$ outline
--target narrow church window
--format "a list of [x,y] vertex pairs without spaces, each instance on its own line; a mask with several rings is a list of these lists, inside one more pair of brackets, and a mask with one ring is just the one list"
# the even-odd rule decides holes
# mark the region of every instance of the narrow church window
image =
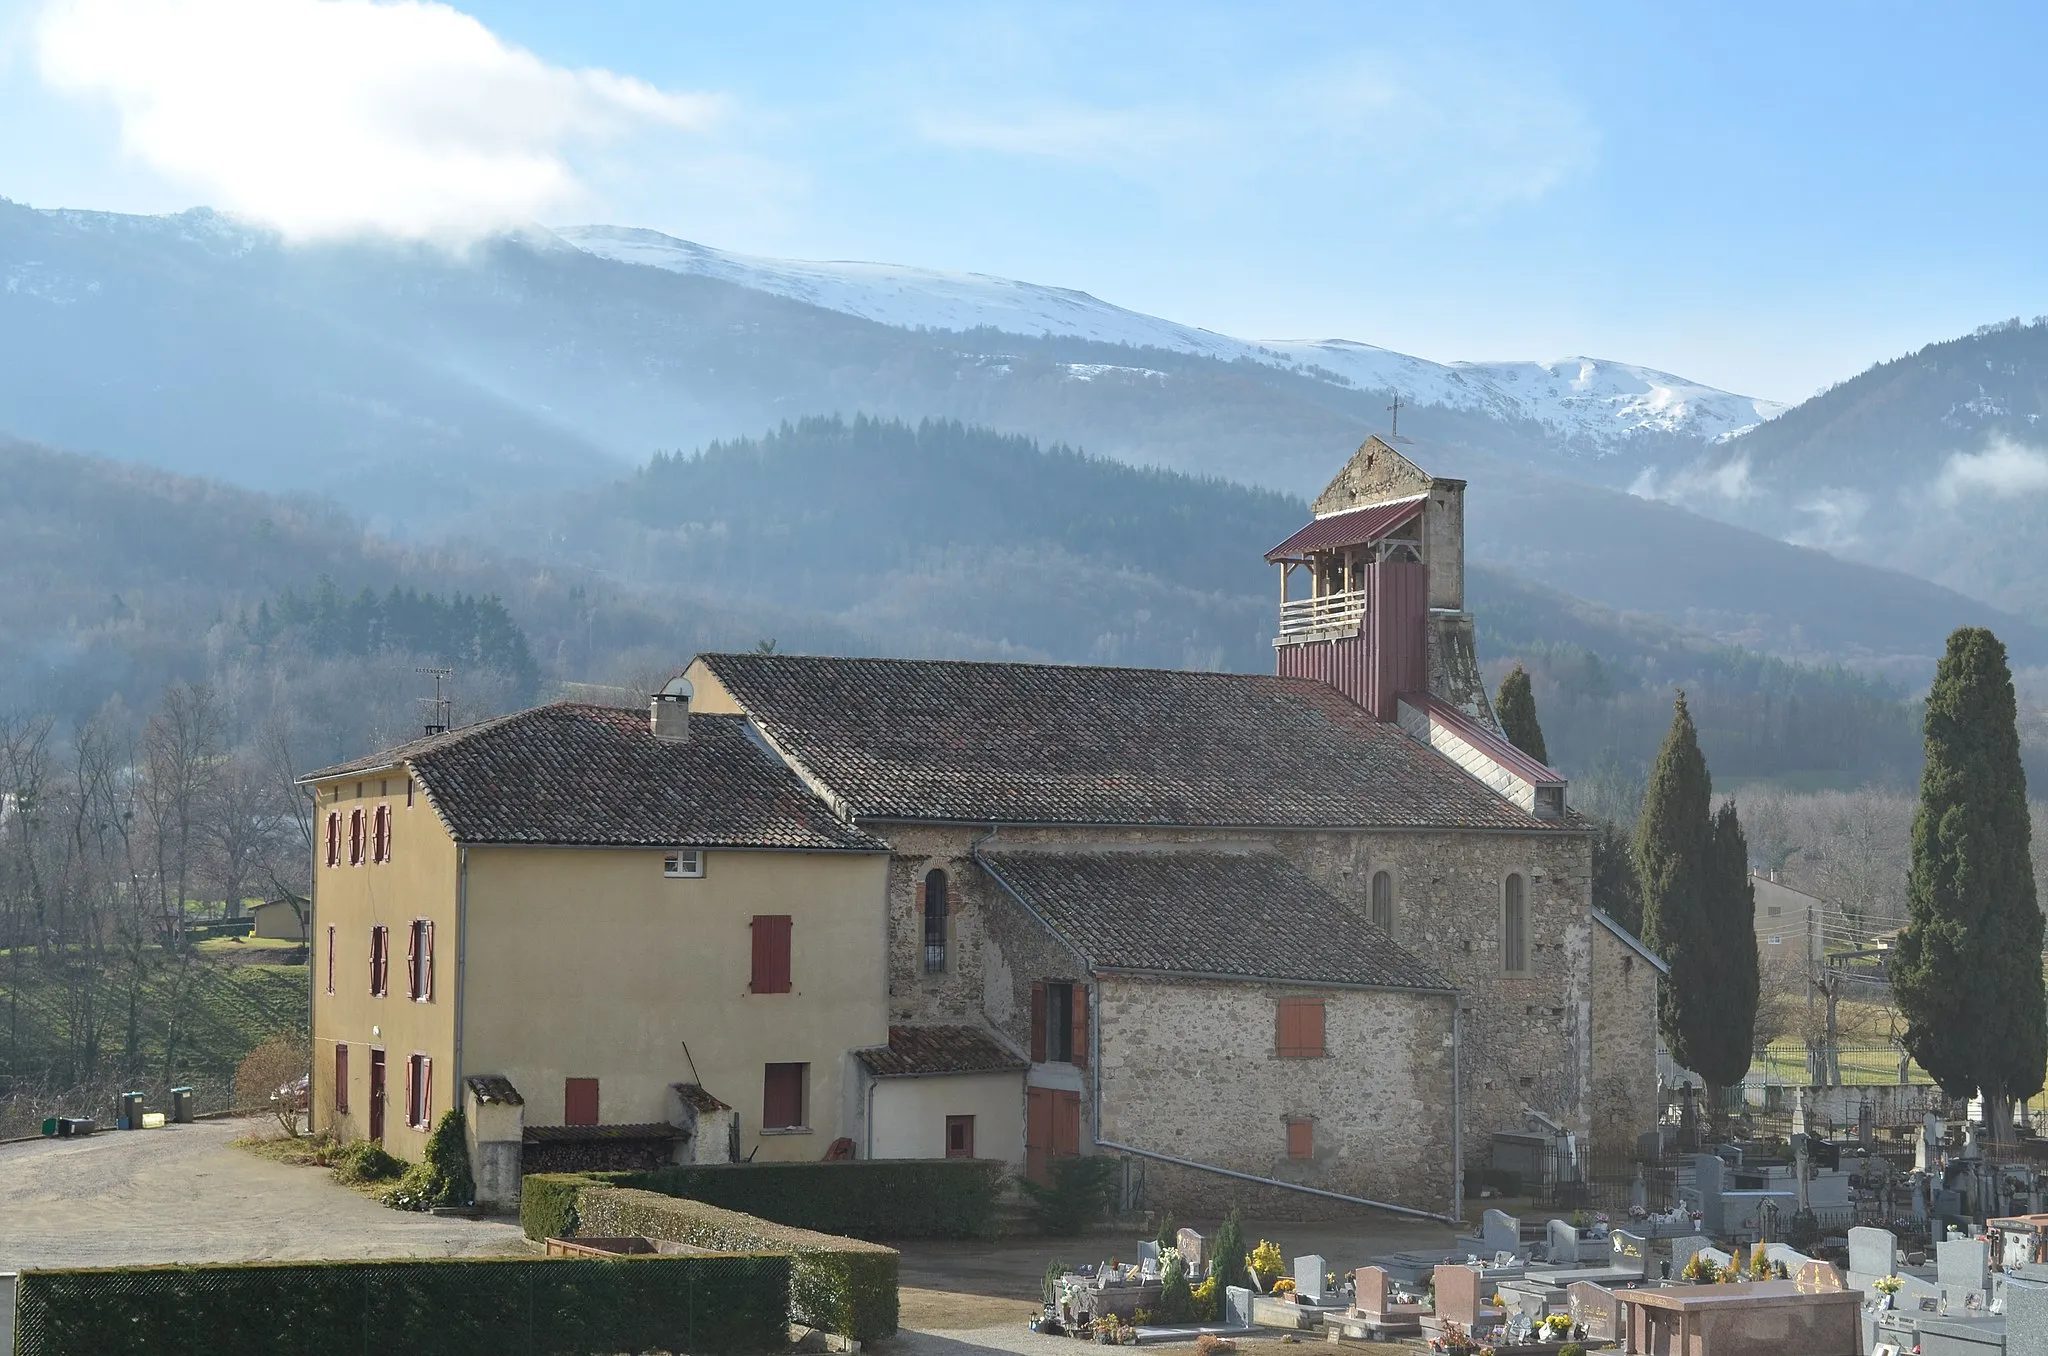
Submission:
[[1510,973],[1525,973],[1528,969],[1527,951],[1526,885],[1522,874],[1510,874],[1505,881],[1503,908],[1503,969]]
[[924,916],[925,972],[929,974],[942,973],[946,967],[947,955],[949,902],[946,872],[933,868],[926,876],[923,888]]
[[1394,928],[1394,909],[1393,884],[1390,872],[1381,869],[1372,876],[1370,906],[1372,923],[1391,935]]

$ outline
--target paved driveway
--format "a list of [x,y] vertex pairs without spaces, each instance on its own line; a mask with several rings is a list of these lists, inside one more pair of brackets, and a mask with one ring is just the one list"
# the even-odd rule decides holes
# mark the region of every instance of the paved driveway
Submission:
[[228,1146],[230,1140],[264,1126],[261,1120],[223,1120],[153,1130],[0,1146],[0,1269],[180,1262],[507,1255],[529,1251],[516,1224],[443,1218],[391,1210],[333,1182],[322,1169],[285,1166]]

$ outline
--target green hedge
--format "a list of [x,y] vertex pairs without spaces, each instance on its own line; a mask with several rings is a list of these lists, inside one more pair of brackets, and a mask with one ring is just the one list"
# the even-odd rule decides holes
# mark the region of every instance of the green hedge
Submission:
[[650,1171],[593,1175],[602,1182],[700,1201],[794,1227],[864,1239],[977,1238],[993,1234],[999,1196],[1005,1180],[1004,1165],[995,1161],[956,1159],[729,1164],[668,1167]]
[[576,1196],[578,1191],[590,1184],[591,1178],[582,1174],[561,1173],[557,1174],[529,1174],[522,1178],[520,1215],[523,1229],[527,1237],[537,1242],[550,1238],[568,1238],[577,1231]]
[[[594,1237],[638,1235],[727,1251],[788,1254],[792,1261],[789,1283],[789,1316],[799,1323],[862,1341],[888,1337],[898,1329],[899,1253],[881,1245],[794,1228],[706,1204],[642,1190],[587,1183],[573,1195],[573,1215],[577,1232]],[[537,1178],[528,1176],[525,1187],[529,1192]]]
[[23,1272],[18,1280],[16,1356],[155,1356],[202,1351],[211,1356],[359,1356],[366,1352],[404,1352],[411,1356],[569,1356],[653,1352],[730,1353],[766,1351],[786,1347],[791,1257],[761,1254],[740,1256],[658,1256],[600,1260],[541,1259],[453,1260],[192,1266]]

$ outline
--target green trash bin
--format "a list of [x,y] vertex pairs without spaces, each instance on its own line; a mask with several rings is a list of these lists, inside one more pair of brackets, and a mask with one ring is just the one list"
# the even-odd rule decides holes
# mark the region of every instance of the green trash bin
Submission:
[[51,1117],[45,1119],[42,1123],[41,1134],[46,1137],[55,1137],[59,1132],[59,1118]]
[[118,1100],[117,1130],[137,1130],[141,1128],[141,1118],[144,1098],[142,1093],[134,1091],[121,1093]]

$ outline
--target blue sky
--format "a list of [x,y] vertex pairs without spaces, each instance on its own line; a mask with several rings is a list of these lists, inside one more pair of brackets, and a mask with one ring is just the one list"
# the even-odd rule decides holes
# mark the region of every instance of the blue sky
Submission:
[[2038,60],[2048,22],[2031,9],[1823,5],[762,6],[477,0],[461,10],[316,0],[0,0],[0,195],[36,204],[144,211],[221,204],[311,235],[363,228],[456,233],[516,217],[645,225],[732,250],[802,257],[867,258],[1028,278],[1251,338],[1354,338],[1440,359],[1543,358],[1582,353],[1649,364],[1748,393],[1795,401],[1876,361],[2003,317],[2048,311]]

